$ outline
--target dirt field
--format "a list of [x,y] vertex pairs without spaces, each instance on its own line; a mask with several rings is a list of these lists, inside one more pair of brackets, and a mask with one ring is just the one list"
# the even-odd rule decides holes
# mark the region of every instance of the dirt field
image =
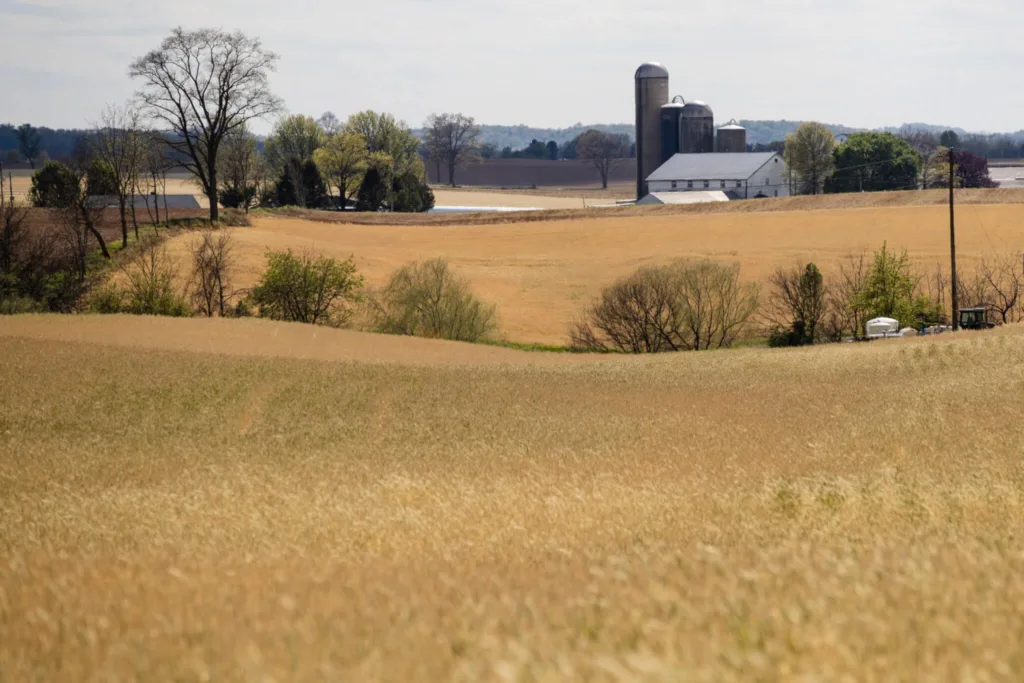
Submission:
[[[200,191],[190,176],[183,174],[175,174],[168,177],[166,190],[167,194],[194,194],[202,207],[209,209],[209,201]],[[27,202],[31,184],[32,171],[13,171],[14,195],[17,201]],[[10,194],[5,180],[5,189],[6,197]]]
[[264,321],[74,318],[10,318],[0,324],[0,680],[367,681],[1013,681],[1024,667],[1024,466],[1024,421],[1024,330],[781,351],[757,350],[595,360],[304,329]]
[[[922,271],[948,264],[948,210],[941,205],[810,211],[773,211],[761,213],[679,213],[651,211],[625,216],[596,212],[586,218],[505,224],[409,226],[323,223],[306,220],[257,217],[253,227],[235,230],[240,269],[237,285],[250,287],[262,271],[266,249],[313,248],[341,258],[354,253],[358,267],[372,285],[381,284],[390,272],[411,260],[444,257],[471,281],[477,294],[498,306],[501,331],[511,341],[565,344],[569,324],[604,285],[640,266],[682,257],[701,257],[740,262],[744,278],[763,282],[778,266],[815,261],[827,275],[850,253],[879,248],[885,240],[894,249],[906,248]],[[962,266],[969,268],[979,257],[1024,251],[1024,204],[964,205],[959,214],[958,251]],[[185,259],[188,235],[171,244],[172,250]]]

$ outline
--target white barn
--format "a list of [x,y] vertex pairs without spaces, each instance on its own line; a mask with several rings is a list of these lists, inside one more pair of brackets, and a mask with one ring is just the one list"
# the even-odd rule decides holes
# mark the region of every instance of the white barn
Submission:
[[785,197],[790,195],[789,175],[787,166],[780,153],[766,152],[762,153],[728,153],[676,154],[647,178],[647,186],[649,194],[658,194],[674,192],[724,192],[732,199],[748,199],[764,197]]

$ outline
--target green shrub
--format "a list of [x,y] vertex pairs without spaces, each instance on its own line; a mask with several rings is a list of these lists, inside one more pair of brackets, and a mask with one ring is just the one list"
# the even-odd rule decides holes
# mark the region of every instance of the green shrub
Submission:
[[267,252],[267,270],[251,293],[251,301],[258,309],[260,318],[340,327],[348,323],[352,316],[352,305],[359,300],[358,290],[363,286],[363,278],[357,274],[352,256],[343,261],[309,253],[295,255],[290,249],[285,252]]
[[111,285],[107,285],[91,293],[88,303],[90,312],[101,314],[115,314],[125,312],[125,291],[115,286]]
[[495,306],[484,304],[473,295],[467,281],[456,276],[444,259],[435,259],[425,262],[417,262],[404,266],[393,274],[385,287],[370,299],[375,330],[385,333],[475,342],[492,333],[496,326]]
[[14,295],[0,297],[0,315],[12,315],[45,312],[47,307],[41,302],[31,298]]
[[156,315],[174,317],[187,317],[192,315],[192,310],[185,296],[175,288],[174,282],[176,274],[173,264],[164,247],[158,241],[151,239],[141,242],[127,261],[121,265],[119,282],[109,284],[92,295],[89,301],[90,309],[98,313],[126,313],[140,315]]
[[79,179],[69,167],[62,163],[55,161],[49,161],[39,170],[32,177],[30,193],[30,200],[34,206],[42,208],[64,208],[70,206],[75,196],[80,189]]

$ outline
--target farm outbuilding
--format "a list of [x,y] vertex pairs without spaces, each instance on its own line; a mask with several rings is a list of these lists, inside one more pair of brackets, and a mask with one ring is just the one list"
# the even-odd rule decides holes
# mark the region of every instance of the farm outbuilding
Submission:
[[661,166],[645,180],[651,194],[719,191],[729,193],[730,199],[745,199],[789,196],[788,168],[781,155],[773,152],[759,153],[726,153],[676,154]]

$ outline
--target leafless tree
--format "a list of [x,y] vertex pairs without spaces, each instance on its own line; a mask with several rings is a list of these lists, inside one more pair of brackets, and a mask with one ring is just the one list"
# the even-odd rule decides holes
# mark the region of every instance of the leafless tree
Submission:
[[160,224],[160,210],[159,206],[160,196],[164,196],[165,220],[169,220],[166,196],[167,174],[175,165],[175,161],[168,153],[168,148],[160,133],[153,131],[149,131],[142,137],[142,151],[138,181],[141,185],[145,177],[145,192],[140,188],[137,193],[143,197],[149,212],[149,197],[154,199],[155,222]]
[[475,120],[460,113],[446,113],[438,115],[433,114],[426,120],[426,146],[433,159],[439,163],[443,161],[447,167],[449,185],[455,187],[455,172],[459,165],[475,157],[478,149],[478,139],[481,131]]
[[921,161],[920,181],[922,189],[928,189],[936,186],[937,182],[946,180],[940,176],[940,164],[935,163],[939,158],[940,145],[938,137],[933,133],[908,125],[901,126],[897,136],[910,144],[918,153]]
[[269,75],[276,67],[279,56],[263,48],[260,41],[238,32],[232,34],[217,30],[205,29],[188,32],[179,27],[155,50],[133,62],[129,74],[144,81],[138,96],[145,113],[172,133],[166,139],[168,145],[182,156],[183,164],[198,180],[210,203],[210,220],[218,220],[218,184],[217,165],[221,144],[227,134],[254,119],[266,117],[279,111],[283,103],[269,90]]
[[628,138],[592,129],[581,134],[577,140],[576,149],[579,158],[588,160],[599,173],[603,188],[607,188],[610,173],[613,167],[624,157],[628,155]]
[[864,252],[849,255],[840,265],[838,275],[830,280],[828,287],[828,303],[824,321],[825,336],[837,341],[847,333],[858,339],[865,335],[866,314],[856,304],[857,294],[863,290],[868,276],[870,265],[868,255]]
[[[89,137],[94,157],[107,165],[111,170],[117,197],[122,234],[122,248],[127,247],[128,235],[128,218],[129,202],[134,208],[134,193],[144,154],[144,145],[143,134],[139,126],[140,116],[139,112],[131,106],[110,106],[102,113],[100,122]],[[138,239],[138,229],[136,221],[135,228],[136,239]]]
[[327,111],[318,118],[317,122],[328,137],[332,137],[342,131],[344,127],[344,125],[333,112]]
[[219,315],[223,318],[230,307],[234,293],[231,287],[231,277],[234,264],[233,248],[230,233],[224,230],[215,231],[208,229],[199,233],[191,247],[193,262],[191,281],[192,300],[198,314],[208,317]]
[[630,353],[650,353],[730,347],[755,315],[758,306],[759,292],[756,284],[739,282],[739,264],[729,265],[704,260],[700,261],[680,261],[664,266],[643,268],[607,288],[570,332],[571,343],[576,348],[592,350],[613,350]]
[[813,344],[820,340],[824,333],[823,324],[828,309],[829,293],[823,277],[814,263],[803,266],[797,265],[787,268],[780,267],[769,278],[770,289],[764,314],[773,335],[782,334],[787,336],[787,345]]
[[978,266],[979,278],[986,284],[987,296],[986,307],[999,315],[1003,324],[1022,320],[1021,298],[1024,293],[1024,256],[1014,253],[1005,256],[992,259],[983,259]]
[[[237,203],[247,214],[257,191],[256,175],[260,161],[258,155],[255,137],[243,126],[232,131],[225,137],[219,163],[221,167],[219,172],[221,180],[221,191],[232,198],[231,206]],[[225,197],[225,206],[229,205]]]

